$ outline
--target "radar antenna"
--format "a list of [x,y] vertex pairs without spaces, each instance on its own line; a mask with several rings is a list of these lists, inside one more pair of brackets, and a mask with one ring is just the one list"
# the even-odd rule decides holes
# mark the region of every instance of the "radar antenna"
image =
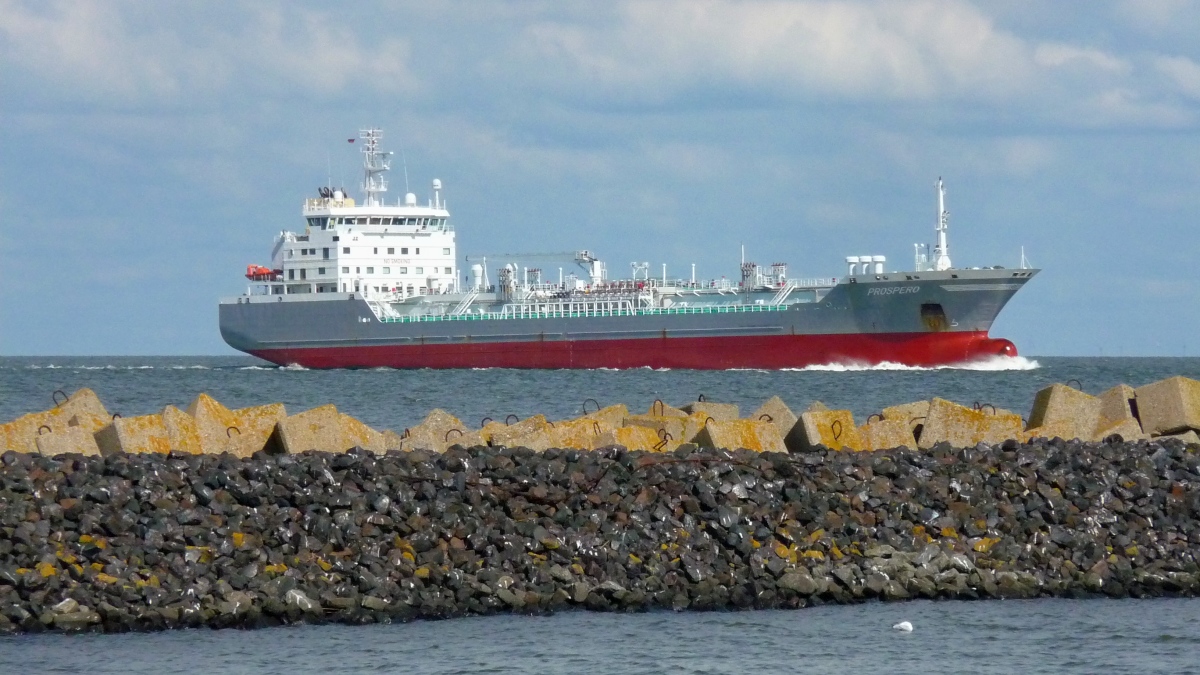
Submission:
[[937,235],[937,243],[934,253],[934,270],[939,271],[951,269],[952,265],[948,251],[947,236],[949,213],[945,207],[945,192],[942,180],[940,176],[937,183],[938,193],[938,219],[935,228]]
[[364,140],[362,151],[364,155],[364,179],[362,188],[365,194],[365,205],[370,206],[382,206],[381,194],[387,191],[387,180],[382,174],[390,169],[390,157],[392,153],[379,150],[379,142],[383,135],[380,129],[372,128],[360,131],[360,138]]

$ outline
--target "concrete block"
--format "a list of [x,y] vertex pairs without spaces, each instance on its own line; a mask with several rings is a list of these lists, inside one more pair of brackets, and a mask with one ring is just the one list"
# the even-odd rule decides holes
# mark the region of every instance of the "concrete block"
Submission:
[[549,423],[543,415],[538,414],[502,428],[496,428],[492,433],[490,441],[492,446],[503,447],[513,446],[513,441],[534,431],[549,427]]
[[624,421],[629,415],[628,407],[624,404],[618,404],[609,406],[588,414],[583,415],[581,419],[593,420],[599,422],[603,432],[606,432],[624,426]]
[[200,393],[185,410],[195,421],[202,454],[219,454],[226,452],[239,455],[239,420],[233,411],[227,408],[205,393]]
[[89,412],[81,412],[71,416],[67,423],[68,427],[78,427],[82,428],[89,433],[94,433],[107,426],[112,421],[112,417],[106,417]]
[[1148,435],[1144,433],[1136,419],[1130,418],[1113,421],[1109,421],[1102,418],[1101,423],[1095,431],[1093,440],[1100,441],[1114,434],[1119,435],[1124,441],[1129,442],[1148,439]]
[[702,401],[698,401],[684,406],[680,409],[689,414],[702,413],[712,418],[716,421],[726,421],[735,420],[740,418],[740,412],[737,405],[731,404]]
[[1200,435],[1194,430],[1190,429],[1182,433],[1165,435],[1157,437],[1161,439],[1178,439],[1189,445],[1200,445]]
[[81,426],[69,426],[62,430],[38,435],[36,439],[36,446],[39,453],[45,456],[52,457],[65,454],[75,454],[95,456],[100,454],[94,435]]
[[758,452],[775,452],[786,453],[787,449],[777,427],[772,422],[735,419],[723,421],[712,421],[703,426],[695,438],[695,443],[702,447],[719,448],[735,450],[744,448]]
[[190,415],[172,405],[167,405],[163,410],[161,414],[171,449],[180,452],[191,454],[203,454],[197,425],[195,419]]
[[285,406],[280,403],[269,404],[244,408],[233,411],[236,422],[237,431],[230,432],[234,445],[233,452],[244,459],[265,448],[278,422],[287,418]]
[[94,432],[111,422],[111,417],[92,390],[85,388],[77,391],[55,407],[45,411],[30,413],[22,416],[13,421],[0,426],[0,442],[4,443],[0,451],[11,450],[26,453],[37,453],[36,437],[40,434],[66,430],[71,419],[78,416],[84,428],[98,426],[100,427],[90,429]]
[[884,420],[894,421],[898,420],[906,422],[914,436],[914,439],[918,437],[918,429],[922,428],[928,416],[930,401],[924,400],[884,408],[881,414]]
[[402,440],[401,436],[392,430],[389,429],[382,432],[384,446],[386,451],[397,450],[401,450],[402,446]]
[[338,419],[339,423],[340,446],[344,449],[358,447],[376,454],[382,454],[386,452],[386,443],[383,434],[360,421],[343,413],[339,413]]
[[1136,401],[1142,429],[1152,436],[1175,434],[1190,430],[1200,431],[1200,381],[1177,376],[1153,383],[1136,389]]
[[[683,442],[688,442],[695,436],[703,422],[697,423],[687,416],[681,416],[632,415],[626,418],[626,428],[635,427],[650,429],[656,438],[655,444],[665,439],[667,443],[664,448],[669,446],[672,450]],[[690,431],[691,436],[687,437]],[[693,422],[689,426],[689,421]],[[629,446],[623,443],[619,444]]]
[[339,414],[335,406],[330,404],[289,416],[278,422],[271,440],[272,451],[296,454],[313,450],[325,452],[343,452],[347,449],[341,446],[341,430]]
[[1136,404],[1136,390],[1129,385],[1119,384],[1102,393],[1097,397],[1100,401],[1100,425],[1121,420],[1136,419],[1134,408]]
[[755,421],[767,421],[773,424],[787,444],[789,436],[795,432],[798,438],[800,433],[797,427],[799,419],[779,396],[773,396],[746,418]]
[[1056,383],[1039,391],[1035,397],[1027,428],[1031,430],[1040,427],[1057,431],[1056,435],[1066,439],[1091,440],[1100,419],[1101,403],[1100,399],[1068,386]]
[[823,412],[830,411],[830,409],[827,405],[820,401],[816,400],[811,403],[805,410],[804,412]]
[[874,419],[859,427],[859,434],[862,440],[864,450],[882,450],[902,447],[916,450],[917,444],[910,425],[908,421],[900,419]]
[[645,415],[660,417],[686,417],[688,413],[680,409],[664,403],[660,400],[656,400],[650,407]]
[[636,425],[618,428],[607,432],[597,437],[594,443],[594,448],[601,448],[616,445],[622,446],[631,451],[662,452],[670,452],[680,445],[681,441],[668,441],[661,438],[653,427]]
[[465,435],[468,431],[467,427],[456,417],[440,409],[433,409],[418,425],[408,428],[403,436],[402,449],[406,451],[419,450],[442,452],[455,442],[455,438]]
[[799,448],[807,452],[819,444],[836,450],[844,449],[859,451],[864,449],[863,442],[854,423],[853,414],[847,410],[807,411],[801,414],[801,427],[803,432],[800,438]]
[[110,424],[93,435],[101,455],[109,456],[119,453],[137,454],[146,453],[169,453],[171,448],[165,425],[161,416],[157,414],[126,418],[116,418]]
[[988,411],[975,410],[935,397],[930,403],[930,408],[917,446],[922,449],[928,449],[941,442],[947,442],[954,447],[970,447],[982,442],[993,444],[1009,439],[1021,440],[1024,432],[1022,419],[1016,414],[992,414]]

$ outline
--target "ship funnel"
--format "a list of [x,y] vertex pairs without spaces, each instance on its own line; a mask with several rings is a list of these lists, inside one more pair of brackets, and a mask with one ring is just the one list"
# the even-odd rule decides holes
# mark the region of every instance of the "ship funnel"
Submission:
[[871,260],[874,264],[874,274],[884,274],[884,265],[886,261],[886,257],[881,255],[872,256]]
[[848,265],[848,276],[855,276],[857,273],[857,266],[860,260],[859,256],[846,256],[846,262]]

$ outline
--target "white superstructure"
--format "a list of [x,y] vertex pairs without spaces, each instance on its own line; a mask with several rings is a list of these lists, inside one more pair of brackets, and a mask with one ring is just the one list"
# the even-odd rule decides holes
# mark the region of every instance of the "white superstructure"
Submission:
[[360,293],[382,299],[402,299],[415,296],[450,294],[459,290],[455,235],[441,192],[440,180],[433,180],[433,197],[421,206],[412,192],[390,205],[384,197],[388,188],[383,173],[389,169],[389,153],[379,150],[380,129],[362,130],[364,162],[364,204],[358,204],[341,189],[320,187],[318,197],[304,200],[303,213],[307,226],[303,233],[283,231],[276,238],[270,269],[251,266],[246,275],[261,283],[258,291],[273,295],[320,293]]

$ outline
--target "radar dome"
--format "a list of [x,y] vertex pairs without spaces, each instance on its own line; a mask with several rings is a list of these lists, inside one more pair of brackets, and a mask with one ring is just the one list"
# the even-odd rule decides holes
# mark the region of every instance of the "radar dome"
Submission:
[[442,188],[442,182],[438,179],[433,179],[432,186],[434,190],[441,190]]
[[415,206],[417,203],[417,196],[413,193],[407,193],[405,196],[405,206]]

